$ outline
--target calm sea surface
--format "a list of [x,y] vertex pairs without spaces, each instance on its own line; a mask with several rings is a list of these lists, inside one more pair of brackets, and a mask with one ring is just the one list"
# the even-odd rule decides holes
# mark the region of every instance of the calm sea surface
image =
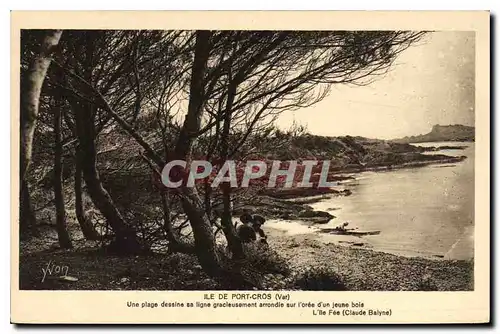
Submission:
[[[454,156],[464,155],[468,158],[461,162],[450,164],[436,164],[418,168],[412,168],[378,172],[368,172],[353,174],[355,180],[340,184],[339,188],[349,188],[352,192],[351,196],[333,198],[321,201],[312,205],[315,209],[327,211],[338,217],[327,224],[310,228],[296,223],[270,222],[269,226],[287,230],[291,233],[314,233],[317,237],[332,242],[354,242],[371,249],[411,256],[425,256],[458,259],[473,259],[474,241],[474,143],[454,143],[433,143],[415,144],[428,146],[459,145],[468,147],[462,150],[442,150],[425,154],[444,154]],[[345,222],[349,222],[348,228],[356,228],[360,231],[381,231],[379,235],[358,237],[333,235],[320,233],[319,229],[334,227]]]

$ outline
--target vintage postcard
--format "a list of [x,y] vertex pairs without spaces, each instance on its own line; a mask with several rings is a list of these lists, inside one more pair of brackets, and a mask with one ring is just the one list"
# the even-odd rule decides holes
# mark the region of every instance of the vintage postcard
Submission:
[[139,12],[15,11],[11,13],[12,229],[11,322],[16,323],[272,324],[449,323],[485,323],[490,321],[490,132],[490,15],[488,11],[300,12]]

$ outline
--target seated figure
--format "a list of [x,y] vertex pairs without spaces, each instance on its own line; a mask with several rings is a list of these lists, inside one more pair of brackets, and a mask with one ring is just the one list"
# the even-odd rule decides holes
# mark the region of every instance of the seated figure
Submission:
[[259,215],[255,215],[253,216],[247,213],[245,213],[240,217],[240,221],[244,224],[237,226],[236,231],[238,236],[243,243],[248,243],[257,241],[257,232],[260,237],[260,241],[267,244],[267,237],[261,227],[265,223],[265,218]]

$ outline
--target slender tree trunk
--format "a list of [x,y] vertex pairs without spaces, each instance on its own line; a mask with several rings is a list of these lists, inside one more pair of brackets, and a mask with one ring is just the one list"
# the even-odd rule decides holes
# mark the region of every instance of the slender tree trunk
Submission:
[[[211,33],[208,31],[196,31],[196,38],[195,53],[191,77],[188,111],[175,148],[175,155],[177,159],[186,159],[191,153],[191,148],[195,137],[200,128],[203,103],[205,72],[210,50],[210,41]],[[220,277],[222,274],[222,270],[216,249],[215,238],[209,218],[204,210],[203,203],[195,187],[181,187],[180,190],[183,209],[188,217],[192,228],[195,241],[195,248],[198,259],[202,267],[207,274],[213,277]]]
[[54,109],[54,135],[55,139],[54,160],[54,186],[53,184],[55,198],[56,216],[56,229],[60,246],[64,249],[69,249],[73,247],[72,243],[66,228],[66,218],[63,188],[62,161],[61,114],[61,107],[59,102]]
[[63,30],[48,31],[43,41],[39,52],[35,57],[29,67],[26,75],[22,77],[21,86],[20,117],[20,184],[22,185],[20,191],[21,206],[20,221],[20,235],[24,237],[31,235],[36,235],[37,231],[26,231],[26,229],[36,229],[35,218],[30,208],[29,192],[25,180],[27,171],[31,162],[33,138],[38,116],[39,100],[42,87],[46,74],[51,62],[50,56],[54,48],[58,45]]
[[36,218],[33,211],[31,203],[31,198],[28,185],[26,179],[21,181],[20,188],[21,195],[20,196],[20,220],[20,240],[27,240],[31,237],[39,235],[36,226]]
[[82,175],[82,172],[80,159],[81,153],[79,153],[78,147],[76,151],[75,171],[74,180],[75,202],[75,210],[77,219],[81,229],[84,236],[87,240],[99,240],[99,235],[95,229],[91,221],[87,215],[86,216],[85,209],[83,203]]
[[211,198],[212,194],[212,189],[208,180],[207,178],[204,183],[204,203],[205,211],[208,217],[215,220],[218,218],[212,216],[212,211],[213,213],[212,206]]
[[190,81],[190,88],[188,110],[176,144],[175,151],[177,158],[185,158],[190,154],[193,142],[197,135],[197,133],[200,129],[202,113],[203,113],[204,97],[205,73],[210,51],[210,42],[211,32],[207,31],[196,31],[196,38],[195,53]]
[[[223,206],[223,213],[221,221],[224,233],[228,242],[228,245],[235,259],[240,259],[244,257],[244,252],[242,243],[238,236],[237,236],[235,228],[232,222],[231,188],[230,183],[226,182],[225,184],[222,184]],[[224,120],[221,138],[221,160],[223,164],[228,159],[229,151],[229,138],[232,115],[232,107],[236,93],[236,84],[232,82],[229,86],[224,118]]]
[[226,183],[222,185],[223,207],[223,213],[221,221],[221,225],[223,226],[223,231],[225,235],[229,247],[233,256],[233,258],[238,259],[244,258],[245,256],[242,243],[236,233],[235,227],[232,222],[232,215],[231,194],[231,190],[230,185]]

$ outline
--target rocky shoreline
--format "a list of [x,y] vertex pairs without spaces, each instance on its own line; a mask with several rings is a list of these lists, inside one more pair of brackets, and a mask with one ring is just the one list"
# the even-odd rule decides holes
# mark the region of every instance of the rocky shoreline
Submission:
[[[279,254],[291,262],[298,271],[313,265],[332,269],[340,275],[348,290],[362,291],[369,290],[379,290],[383,291],[396,290],[468,291],[474,289],[474,266],[472,260],[450,260],[439,257],[417,257],[407,254],[397,255],[369,249],[363,242],[353,242],[333,243],[305,229],[288,233],[286,229],[279,229],[273,224],[264,227],[271,247]],[[265,216],[283,223],[294,222],[310,227],[320,224],[325,224],[336,218],[330,212],[314,210],[310,205],[318,201],[335,196],[349,196],[351,192],[333,189],[316,191],[309,189],[302,192],[300,188],[293,190],[274,190],[265,196],[260,196],[258,201],[246,206],[247,210],[259,211]],[[456,157],[441,155],[419,155],[423,160],[407,162],[398,165],[392,164],[381,166],[359,166],[355,168],[345,168],[330,174],[329,180],[334,177],[340,183],[356,179],[351,173],[370,171],[382,171],[406,168],[416,168],[431,165],[444,166],[462,161],[467,158],[463,156]],[[425,148],[426,151],[433,151],[433,148]],[[344,223],[339,221],[337,225]]]
[[[248,201],[239,204],[234,212],[235,216],[247,212],[257,212],[268,219],[278,219],[298,221],[309,225],[322,224],[326,224],[336,217],[325,211],[314,210],[309,204],[334,196],[347,196],[351,195],[351,191],[347,189],[340,190],[329,188],[274,188],[272,189],[266,189],[257,196]],[[329,174],[328,179],[331,183],[335,181],[341,183],[345,181],[354,180],[356,177],[346,174],[358,173],[370,171],[383,171],[407,168],[417,168],[427,166],[432,164],[441,165],[460,162],[467,158],[463,156],[429,155],[419,154],[422,160],[406,162],[399,164],[371,165],[367,166],[345,167],[340,170],[334,170]]]
[[364,166],[341,169],[338,173],[357,173],[369,171],[381,171],[398,169],[409,168],[415,168],[422,167],[434,164],[440,164],[455,163],[460,162],[466,159],[466,156],[459,156],[433,155],[426,155],[426,157],[434,157],[431,159],[417,161],[413,161],[396,164],[385,164]]

